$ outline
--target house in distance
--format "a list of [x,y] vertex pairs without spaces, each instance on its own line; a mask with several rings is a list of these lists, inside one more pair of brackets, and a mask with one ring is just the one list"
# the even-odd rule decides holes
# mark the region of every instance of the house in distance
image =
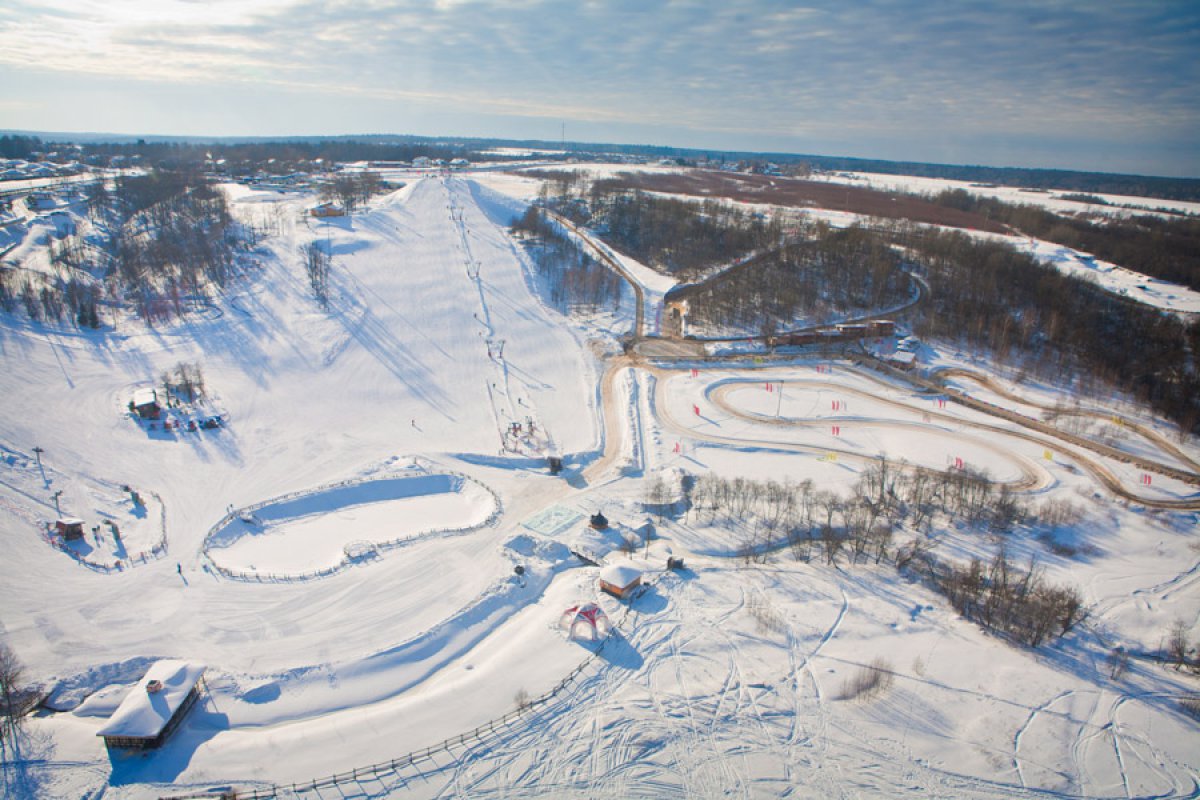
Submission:
[[109,720],[97,733],[109,748],[151,749],[159,747],[177,727],[198,698],[203,685],[204,665],[177,660],[160,660],[153,664],[112,715]]
[[319,218],[330,217],[339,217],[346,215],[345,209],[341,206],[331,202],[324,202],[310,209],[310,216]]

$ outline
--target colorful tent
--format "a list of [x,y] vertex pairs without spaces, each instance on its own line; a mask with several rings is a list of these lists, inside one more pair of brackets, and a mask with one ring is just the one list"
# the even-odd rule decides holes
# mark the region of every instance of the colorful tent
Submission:
[[559,627],[564,630],[571,639],[591,641],[596,641],[606,638],[611,630],[610,622],[603,610],[593,603],[573,606],[565,610],[560,618]]

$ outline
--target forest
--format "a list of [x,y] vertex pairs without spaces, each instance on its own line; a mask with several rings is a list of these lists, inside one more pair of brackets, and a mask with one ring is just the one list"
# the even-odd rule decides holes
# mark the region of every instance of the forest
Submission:
[[143,175],[123,175],[110,186],[101,181],[86,186],[86,210],[93,227],[87,236],[76,232],[49,243],[51,263],[60,269],[55,280],[11,269],[0,272],[0,306],[11,311],[19,298],[32,319],[74,317],[78,325],[100,326],[99,306],[103,301],[131,304],[144,319],[151,322],[182,313],[185,306],[205,296],[211,287],[224,287],[235,272],[237,255],[249,244],[245,229],[232,220],[224,194],[194,173],[155,170]]
[[1128,392],[1188,430],[1195,430],[1200,422],[1200,374],[1196,357],[1200,350],[1200,321],[1186,322],[1176,315],[1118,297],[1085,280],[1066,275],[1004,243],[974,239],[964,233],[909,229],[894,238],[902,243],[915,271],[929,283],[931,297],[916,310],[912,325],[919,336],[957,342],[988,352],[996,361],[1018,364],[1021,368],[1058,382],[1075,378],[1094,392],[1112,386]]
[[782,235],[779,223],[715,200],[694,203],[636,192],[607,191],[601,182],[588,200],[593,224],[609,244],[660,271],[686,281],[699,277],[706,269],[726,264],[749,254],[779,244]]
[[620,278],[585,252],[575,241],[564,234],[558,225],[547,219],[545,213],[535,205],[531,205],[512,225],[513,232],[522,237],[535,268],[541,280],[539,284],[547,289],[549,305],[562,313],[578,310],[591,313],[606,308],[617,310],[620,305],[622,283]]
[[791,238],[782,246],[762,254],[743,269],[730,270],[722,280],[703,285],[688,294],[691,324],[712,334],[737,330],[752,331],[768,336],[792,328],[831,323],[857,313],[867,313],[902,304],[912,297],[912,281],[902,268],[902,257],[879,237],[858,226],[840,230],[819,223],[804,229],[804,236]]

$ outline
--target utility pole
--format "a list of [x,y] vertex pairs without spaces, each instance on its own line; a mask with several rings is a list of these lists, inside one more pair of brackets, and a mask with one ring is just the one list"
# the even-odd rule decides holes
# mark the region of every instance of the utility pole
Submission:
[[47,479],[44,467],[41,460],[41,454],[46,451],[38,445],[33,448],[37,462],[40,471],[46,488],[50,486],[50,481]]

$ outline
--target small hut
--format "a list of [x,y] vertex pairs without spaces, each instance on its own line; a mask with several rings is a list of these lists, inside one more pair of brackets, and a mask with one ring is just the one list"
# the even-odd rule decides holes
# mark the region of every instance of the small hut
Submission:
[[589,521],[589,526],[596,530],[604,530],[608,528],[609,523],[608,519],[600,512],[598,511],[592,515]]
[[106,746],[139,749],[158,748],[174,730],[198,698],[203,684],[204,665],[175,660],[161,660],[154,663],[97,734],[103,738]]
[[603,567],[600,572],[599,581],[600,590],[607,592],[620,599],[627,597],[634,589],[641,585],[642,572],[630,564],[613,564]]
[[70,517],[64,517],[59,519],[55,523],[55,528],[58,534],[62,536],[65,540],[75,540],[82,539],[84,535],[83,525],[84,521],[78,518]]
[[143,419],[155,420],[159,418],[161,410],[157,397],[157,391],[153,388],[147,388],[136,391],[131,402],[132,409],[136,414]]

